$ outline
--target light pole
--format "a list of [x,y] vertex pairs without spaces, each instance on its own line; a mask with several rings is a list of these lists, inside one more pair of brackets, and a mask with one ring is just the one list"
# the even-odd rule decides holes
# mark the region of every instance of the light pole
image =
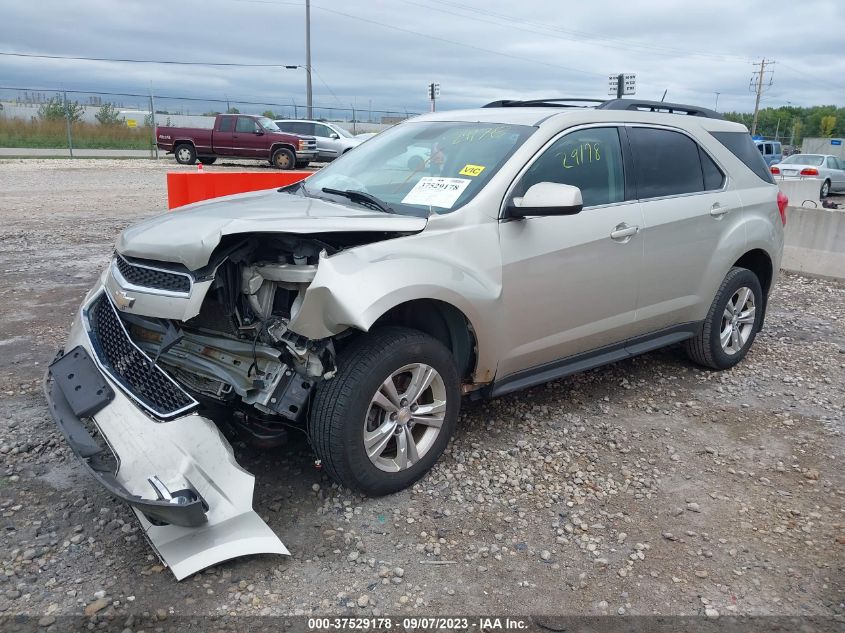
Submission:
[[715,100],[714,111],[718,111],[718,103],[720,92],[716,91],[715,94],[716,95]]
[[310,30],[310,0],[306,0],[305,4],[306,28],[306,64],[307,86],[307,118],[312,120],[312,88],[311,65],[311,53]]

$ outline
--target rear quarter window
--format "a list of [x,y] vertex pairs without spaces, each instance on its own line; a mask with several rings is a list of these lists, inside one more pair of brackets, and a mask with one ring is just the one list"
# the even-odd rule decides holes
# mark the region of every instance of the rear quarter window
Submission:
[[768,183],[774,184],[774,180],[763,157],[748,133],[744,132],[710,132],[710,134],[743,163],[756,175],[762,180]]

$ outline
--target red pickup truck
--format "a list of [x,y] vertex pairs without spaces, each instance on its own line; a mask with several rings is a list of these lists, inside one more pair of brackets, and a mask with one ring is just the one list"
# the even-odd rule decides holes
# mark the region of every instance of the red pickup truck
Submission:
[[277,168],[287,170],[304,167],[317,158],[317,145],[315,136],[300,136],[282,132],[271,119],[261,116],[237,114],[218,114],[212,129],[171,127],[157,127],[156,132],[157,143],[159,148],[173,154],[180,164],[194,164],[197,160],[206,165],[214,163],[218,157],[267,160]]

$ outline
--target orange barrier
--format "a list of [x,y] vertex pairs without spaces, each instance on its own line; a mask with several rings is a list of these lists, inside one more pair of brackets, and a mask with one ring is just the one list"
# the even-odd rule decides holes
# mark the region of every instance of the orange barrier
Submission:
[[314,173],[309,171],[289,171],[277,172],[207,172],[203,173],[191,172],[167,172],[168,208],[172,209],[202,200],[239,193],[280,187],[292,184]]

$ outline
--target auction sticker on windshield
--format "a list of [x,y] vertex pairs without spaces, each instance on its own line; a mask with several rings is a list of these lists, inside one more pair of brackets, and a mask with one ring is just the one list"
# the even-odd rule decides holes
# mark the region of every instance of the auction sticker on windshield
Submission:
[[432,177],[422,177],[401,202],[405,204],[433,206],[447,209],[452,207],[471,181],[471,179]]

